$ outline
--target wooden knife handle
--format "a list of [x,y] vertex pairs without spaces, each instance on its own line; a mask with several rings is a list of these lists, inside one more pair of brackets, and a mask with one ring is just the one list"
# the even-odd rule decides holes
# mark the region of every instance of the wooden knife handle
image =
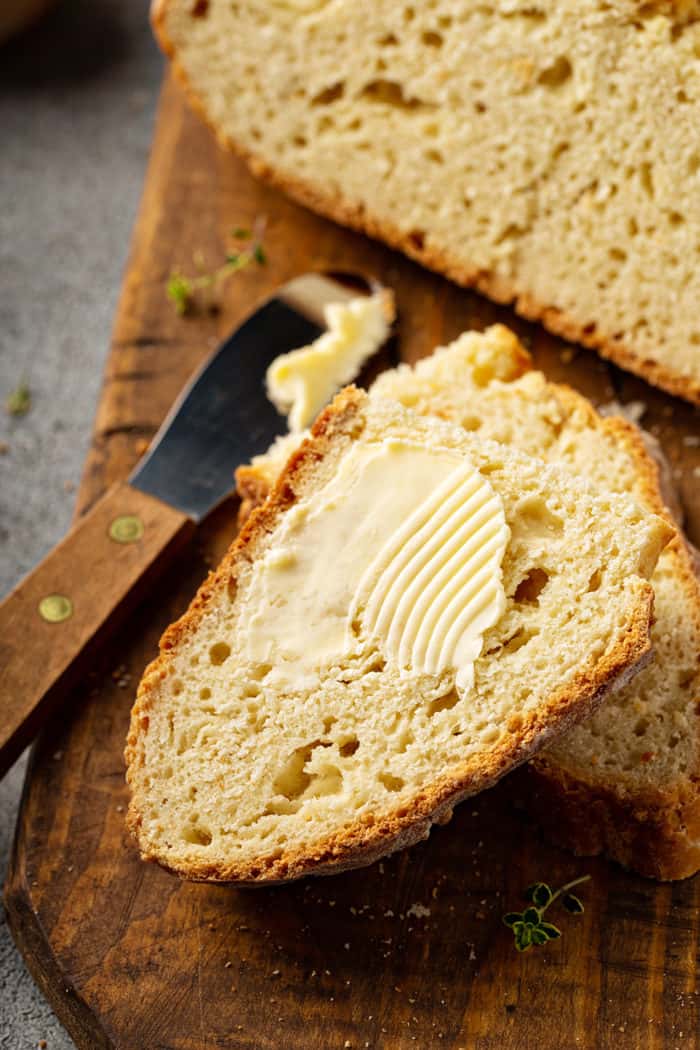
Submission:
[[0,777],[4,774],[38,730],[53,708],[83,674],[101,641],[139,600],[158,571],[192,534],[195,523],[186,515],[124,483],[115,484],[0,606]]

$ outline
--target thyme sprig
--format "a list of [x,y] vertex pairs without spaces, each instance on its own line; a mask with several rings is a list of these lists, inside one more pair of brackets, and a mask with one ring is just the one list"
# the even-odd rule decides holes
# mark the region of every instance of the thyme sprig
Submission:
[[8,396],[5,403],[6,412],[13,416],[22,416],[27,414],[31,407],[31,392],[28,383],[23,379],[18,384],[14,390]]
[[509,912],[502,917],[502,921],[513,931],[516,949],[521,952],[529,950],[532,946],[542,946],[551,940],[558,939],[561,935],[559,928],[551,923],[544,921],[544,915],[547,910],[558,898],[562,898],[562,904],[569,913],[577,915],[584,913],[584,906],[579,897],[569,891],[576,886],[588,881],[591,876],[585,875],[571,881],[553,892],[545,882],[534,883],[525,890],[525,899],[530,902],[528,907],[521,912]]
[[268,262],[263,243],[265,220],[257,220],[252,230],[242,227],[237,227],[231,231],[231,235],[239,244],[226,254],[225,260],[218,268],[208,272],[204,270],[201,255],[197,254],[194,260],[195,265],[199,271],[195,276],[187,276],[178,270],[172,271],[168,280],[166,289],[168,297],[172,302],[177,313],[183,316],[193,311],[199,293],[205,292],[209,293],[209,306],[212,305],[211,294],[230,276],[254,263],[261,266]]

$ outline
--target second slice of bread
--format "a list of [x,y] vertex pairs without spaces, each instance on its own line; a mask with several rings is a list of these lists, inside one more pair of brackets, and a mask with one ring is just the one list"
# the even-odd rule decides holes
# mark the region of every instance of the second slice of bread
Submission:
[[[126,752],[132,797],[128,819],[144,855],[189,878],[251,883],[282,880],[362,865],[422,838],[459,801],[489,785],[593,710],[611,688],[632,674],[647,654],[653,591],[647,581],[672,530],[626,497],[598,493],[564,471],[436,420],[418,417],[398,404],[348,389],[318,419],[309,438],[288,462],[265,504],[251,518],[216,573],[204,584],[187,614],[163,635],[160,656],[145,673],[134,708]],[[247,645],[252,617],[251,595],[266,555],[277,550],[289,515],[322,499],[346,457],[359,446],[374,447],[389,439],[465,457],[489,482],[502,503],[510,535],[502,563],[505,611],[485,634],[471,689],[458,689],[452,670],[431,674],[398,667],[370,638],[360,635],[360,650],[342,664],[324,665],[304,688],[279,684],[274,667],[251,659]]]

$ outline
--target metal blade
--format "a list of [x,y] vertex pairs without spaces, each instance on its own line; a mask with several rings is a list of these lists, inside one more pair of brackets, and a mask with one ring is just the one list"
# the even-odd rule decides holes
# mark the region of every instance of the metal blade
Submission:
[[134,487],[167,502],[198,521],[232,490],[234,468],[265,450],[276,436],[286,432],[286,422],[265,396],[265,370],[276,356],[307,344],[318,337],[324,329],[323,308],[328,302],[347,301],[362,292],[374,291],[377,284],[349,275],[307,274],[288,283],[250,317],[217,350],[183,391],[129,480]]

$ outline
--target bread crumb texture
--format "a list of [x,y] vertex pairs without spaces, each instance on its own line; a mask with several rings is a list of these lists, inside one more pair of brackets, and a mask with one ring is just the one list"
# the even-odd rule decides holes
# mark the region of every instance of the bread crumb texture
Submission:
[[541,318],[550,329],[585,343],[675,393],[700,402],[700,145],[696,121],[700,100],[700,23],[697,3],[581,0],[566,4],[548,0],[476,4],[458,0],[426,0],[419,4],[382,0],[210,0],[206,17],[193,17],[191,0],[156,0],[153,23],[194,103],[223,141],[245,155],[256,173],[271,179],[311,207],[386,240],[462,283],[475,285],[498,301],[513,301],[523,315]]
[[[217,572],[203,586],[187,614],[163,635],[160,656],[145,673],[134,708],[127,750],[132,800],[128,819],[145,855],[188,877],[246,882],[278,880],[362,864],[424,837],[455,802],[484,788],[595,707],[611,685],[632,671],[647,653],[652,590],[646,580],[671,532],[668,526],[624,496],[598,492],[561,470],[437,420],[420,417],[392,401],[349,388],[319,417],[308,440],[293,454],[265,505],[254,513]],[[300,691],[275,684],[274,668],[247,657],[248,596],[265,552],[274,546],[289,509],[325,490],[353,443],[379,444],[388,437],[460,452],[485,476],[502,501],[511,537],[502,562],[506,609],[498,622],[486,632],[471,691],[457,690],[453,671],[431,674],[400,670],[370,638],[361,639],[350,657],[319,670],[317,681]]]

